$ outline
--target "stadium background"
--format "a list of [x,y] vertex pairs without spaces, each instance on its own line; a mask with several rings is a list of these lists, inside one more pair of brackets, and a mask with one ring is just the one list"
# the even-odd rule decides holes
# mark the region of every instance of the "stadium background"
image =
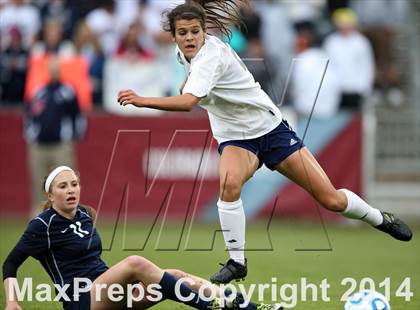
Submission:
[[[414,297],[408,302],[396,297],[391,300],[392,309],[419,309],[420,247],[418,239],[420,212],[420,148],[419,3],[415,1],[375,1],[381,10],[360,1],[320,1],[255,1],[246,21],[249,31],[234,31],[232,46],[239,52],[262,85],[282,110],[316,156],[338,188],[347,187],[366,197],[371,204],[397,213],[415,227],[415,237],[409,244],[401,244],[362,225],[358,225],[321,210],[306,193],[277,174],[261,169],[245,188],[242,197],[246,204],[250,275],[245,283],[270,283],[272,277],[278,278],[280,283],[297,283],[303,276],[316,283],[327,277],[331,285],[332,303],[298,301],[297,309],[341,309],[339,298],[347,287],[339,284],[344,277],[353,277],[359,281],[370,276],[378,283],[391,276],[393,293],[405,277],[410,277]],[[176,267],[207,277],[217,268],[216,263],[225,259],[215,204],[218,195],[217,152],[205,113],[198,109],[188,114],[126,109],[122,110],[115,101],[117,90],[130,87],[145,95],[175,94],[184,77],[167,37],[159,31],[160,12],[172,1],[116,1],[112,14],[103,14],[103,7],[113,1],[34,1],[4,1],[0,1],[1,67],[0,143],[2,152],[0,165],[1,261],[5,257],[23,230],[31,211],[31,186],[27,147],[23,134],[23,115],[25,103],[46,80],[46,63],[49,53],[42,50],[42,26],[53,17],[63,23],[63,35],[55,51],[60,57],[66,81],[76,89],[80,105],[88,120],[88,130],[83,140],[76,145],[77,168],[82,176],[82,202],[97,207],[99,214],[98,226],[102,234],[105,251],[104,258],[110,265],[128,254],[142,255],[165,267]],[[334,9],[348,6],[359,12],[360,29],[372,22],[378,32],[389,36],[390,58],[398,72],[398,82],[377,81],[359,109],[337,111],[333,115],[313,117],[307,127],[308,118],[295,104],[289,77],[295,57],[294,43],[299,27],[313,26],[321,41],[334,31],[330,16]],[[10,37],[19,30],[26,61],[20,98],[13,97],[7,90],[14,85],[7,76],[12,57],[7,52]],[[82,20],[94,30],[82,45],[97,41],[101,53],[84,53],[75,34]],[[36,262],[28,259],[18,277],[33,276],[37,282],[49,282]],[[14,22],[6,14],[16,5],[31,17]],[[27,302],[24,309],[55,309],[57,304],[47,305]],[[122,44],[128,32],[138,38],[139,45]],[[262,46],[265,53],[255,56],[250,48],[254,43]],[[175,304],[166,303],[156,308],[173,309]],[[390,18],[386,11],[398,8]],[[92,65],[100,63],[100,71]],[[5,301],[1,291],[0,302]]]

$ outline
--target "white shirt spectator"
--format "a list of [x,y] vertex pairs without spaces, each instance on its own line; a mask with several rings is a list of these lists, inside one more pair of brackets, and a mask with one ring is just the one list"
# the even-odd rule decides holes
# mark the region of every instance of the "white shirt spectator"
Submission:
[[127,27],[134,22],[133,21],[139,16],[139,2],[141,1],[133,0],[135,1],[129,0],[130,1],[124,0],[116,0],[115,3],[115,7],[116,15],[126,23],[126,27]]
[[213,134],[219,144],[228,140],[239,140],[257,138],[269,132],[279,125],[282,119],[282,114],[267,95],[255,81],[252,75],[247,69],[237,54],[233,51],[231,47],[214,36],[206,35],[205,43],[194,58],[188,63],[181,51],[177,47],[177,55],[188,73],[188,79],[183,89],[183,94],[189,93],[197,97],[204,98],[198,103],[201,107],[207,110]]
[[[127,31],[128,27],[135,19],[137,15],[135,14],[131,14],[127,16],[120,16],[117,11],[118,7],[112,13],[108,11],[103,8],[98,8],[92,11],[88,14],[86,18],[86,22],[90,28],[98,37],[101,45],[106,55],[112,55],[115,51],[122,35]],[[121,7],[120,10],[124,11],[124,7]]]
[[39,12],[35,7],[29,4],[25,4],[19,5],[9,2],[0,10],[0,31],[2,40],[1,45],[2,46],[6,45],[7,35],[10,28],[14,27],[18,27],[21,32],[23,36],[23,41],[26,47],[29,47],[33,42],[36,35],[40,29],[41,25],[40,17]]
[[169,39],[167,42],[157,39],[163,32],[162,25],[162,14],[165,10],[174,8],[178,5],[185,3],[185,0],[149,0],[147,5],[141,13],[141,21],[145,28],[145,36],[142,37],[142,44],[148,49],[153,50],[157,58],[158,68],[161,77],[159,81],[161,83],[168,93],[175,95],[178,91],[178,87],[183,81],[182,76],[182,71],[173,56],[174,43]]
[[283,3],[287,6],[289,13],[290,18],[293,23],[297,23],[305,21],[313,21],[313,22],[317,21],[326,5],[326,0],[307,0],[303,1],[284,1]]
[[[286,6],[283,2],[273,1],[256,1],[255,3],[256,9],[260,16],[262,21],[261,36],[267,55],[271,61],[270,64],[274,66],[273,70],[274,74],[273,79],[274,93],[280,95],[284,86],[284,82],[286,81],[291,62],[294,54],[293,47],[295,36],[294,30],[290,22]],[[279,38],[279,33],[281,33],[281,40],[277,39]]]
[[[334,116],[338,109],[340,101],[340,87],[338,83],[338,78],[333,66],[328,64],[328,57],[326,53],[319,48],[310,48],[297,55],[294,60],[292,78],[292,93],[293,103],[298,113],[302,115],[309,116],[313,107],[318,90],[321,85],[315,107],[313,112],[313,116],[319,118],[328,118]],[[322,78],[325,71],[324,80]]]
[[334,33],[327,37],[325,44],[325,49],[330,59],[331,64],[335,69],[338,75],[338,79],[342,93],[354,93],[364,95],[368,95],[372,89],[374,77],[374,61],[373,52],[369,42],[363,35],[356,31],[353,31],[347,35],[343,35],[338,32]]
[[180,0],[149,0],[145,11],[142,16],[144,19],[144,24],[148,32],[156,34],[162,31],[162,27],[161,23],[162,19],[162,12],[167,9],[172,9],[179,5],[184,3],[186,1]]

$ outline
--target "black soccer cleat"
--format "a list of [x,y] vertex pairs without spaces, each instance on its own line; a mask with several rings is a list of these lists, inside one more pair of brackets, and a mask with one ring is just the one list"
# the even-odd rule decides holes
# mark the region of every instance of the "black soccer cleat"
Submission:
[[219,265],[224,266],[216,273],[210,278],[211,282],[217,284],[226,284],[233,280],[237,280],[238,281],[242,279],[243,280],[247,275],[247,261],[245,258],[245,265],[239,264],[241,263],[236,262],[232,259],[229,259],[225,264],[221,264]]
[[397,218],[392,214],[387,212],[381,212],[383,217],[383,223],[374,227],[377,229],[387,233],[393,237],[398,240],[405,241],[410,241],[412,237],[412,232],[410,228],[402,221]]

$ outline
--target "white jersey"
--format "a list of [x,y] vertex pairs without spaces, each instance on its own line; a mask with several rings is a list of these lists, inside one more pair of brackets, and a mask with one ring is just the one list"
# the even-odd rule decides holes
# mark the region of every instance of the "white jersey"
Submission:
[[364,95],[368,95],[371,93],[373,85],[375,68],[373,52],[370,44],[367,38],[360,33],[353,31],[351,34],[343,35],[337,32],[330,35],[326,38],[324,45],[325,50],[331,60],[331,67],[334,67],[340,79],[338,79],[341,89],[343,93],[356,93]]
[[189,93],[197,97],[202,98],[199,103],[201,107],[207,110],[213,134],[219,144],[229,140],[240,140],[256,138],[268,133],[279,125],[282,119],[282,114],[268,96],[255,81],[253,77],[237,54],[233,51],[231,47],[214,36],[206,35],[204,44],[197,54],[189,63],[177,46],[177,55],[180,61],[184,65],[189,78],[183,89],[183,94]]

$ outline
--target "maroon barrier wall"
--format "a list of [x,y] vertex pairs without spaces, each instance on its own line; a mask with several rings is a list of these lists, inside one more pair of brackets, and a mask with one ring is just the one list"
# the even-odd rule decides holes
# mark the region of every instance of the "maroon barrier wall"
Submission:
[[[81,175],[82,193],[82,202],[96,207],[100,213],[115,216],[121,206],[129,206],[129,215],[155,215],[163,205],[169,216],[184,216],[190,206],[205,206],[209,200],[213,199],[218,190],[218,178],[215,169],[216,144],[212,138],[206,114],[190,114],[188,118],[178,116],[154,118],[124,117],[113,116],[103,113],[94,113],[89,116],[87,137],[77,147],[77,155],[78,169]],[[22,135],[22,115],[18,112],[0,112],[1,159],[0,166],[1,185],[0,190],[1,205],[0,209],[1,215],[24,215],[30,212],[30,175],[28,170],[26,145]],[[199,173],[198,167],[209,159],[212,173]],[[206,190],[201,190],[198,201],[196,195],[202,185]],[[168,175],[168,170],[175,171],[175,175]],[[156,154],[164,156],[156,161]],[[211,157],[207,156],[210,148]]]
[[23,215],[29,214],[30,206],[30,178],[27,167],[27,158],[26,145],[23,139],[22,132],[22,118],[21,113],[10,112],[1,112],[0,115],[0,201],[0,213],[3,217],[4,214]]

